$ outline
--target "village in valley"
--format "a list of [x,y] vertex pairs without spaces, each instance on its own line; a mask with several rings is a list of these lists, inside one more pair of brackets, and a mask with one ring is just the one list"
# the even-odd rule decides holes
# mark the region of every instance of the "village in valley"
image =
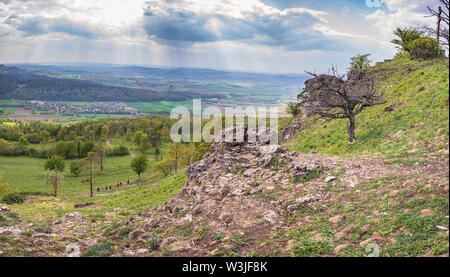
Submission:
[[116,102],[95,102],[91,105],[85,104],[85,103],[81,105],[72,103],[56,103],[46,102],[37,100],[33,100],[28,103],[34,109],[32,110],[45,111],[53,113],[68,114],[130,114],[134,115],[138,114],[138,110]]

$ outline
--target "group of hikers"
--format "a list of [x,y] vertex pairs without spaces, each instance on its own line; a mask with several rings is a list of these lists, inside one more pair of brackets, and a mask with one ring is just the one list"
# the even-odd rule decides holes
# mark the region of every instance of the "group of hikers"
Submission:
[[[106,191],[108,191],[108,188],[111,192],[113,188],[113,187],[114,186],[105,186],[104,189]],[[121,187],[123,184],[123,182],[117,182],[116,187]],[[100,192],[102,189],[102,187],[97,187],[97,192]],[[128,186],[130,184],[130,180],[128,178],[127,183]]]

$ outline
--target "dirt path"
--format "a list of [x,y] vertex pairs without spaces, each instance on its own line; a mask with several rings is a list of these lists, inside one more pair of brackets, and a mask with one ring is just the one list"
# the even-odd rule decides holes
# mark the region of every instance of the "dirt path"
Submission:
[[[136,180],[130,181],[129,185],[135,184],[137,183],[144,182],[149,180],[157,174],[158,173],[154,173],[144,178]],[[90,196],[90,193],[83,193],[85,194],[81,194],[74,197],[74,199],[85,198]],[[115,185],[111,185],[112,189],[113,190],[118,187]],[[127,186],[126,181],[123,184],[123,186]],[[94,195],[97,193],[94,189]],[[102,185],[101,188],[104,188],[104,185]],[[117,189],[116,192],[119,192]],[[121,191],[123,191],[122,189]],[[109,188],[109,185],[108,186]]]

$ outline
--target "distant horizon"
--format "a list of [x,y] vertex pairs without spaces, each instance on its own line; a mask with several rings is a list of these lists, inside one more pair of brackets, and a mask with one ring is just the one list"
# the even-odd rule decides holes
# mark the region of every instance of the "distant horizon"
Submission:
[[31,65],[54,66],[62,66],[79,65],[94,66],[129,67],[153,68],[158,69],[164,69],[168,70],[173,69],[185,69],[204,70],[208,70],[220,72],[240,73],[253,74],[269,75],[296,76],[302,76],[309,75],[306,73],[294,73],[296,72],[288,73],[278,73],[250,71],[240,70],[229,70],[217,68],[197,67],[176,67],[160,65],[140,64],[113,63],[97,62],[67,62],[59,61],[57,62],[26,62],[8,63],[4,63],[0,62],[0,66],[2,64],[8,66]]

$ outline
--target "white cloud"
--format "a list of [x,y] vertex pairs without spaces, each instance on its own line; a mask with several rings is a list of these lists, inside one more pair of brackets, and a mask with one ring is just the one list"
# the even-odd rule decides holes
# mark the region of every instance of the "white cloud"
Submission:
[[[300,4],[293,8],[279,9],[257,0],[102,0],[95,1],[76,0],[0,0],[0,62],[61,61],[109,62],[221,68],[233,70],[247,70],[275,72],[302,72],[306,69],[325,71],[332,63],[344,68],[350,56],[359,53],[372,53],[375,61],[393,56],[395,49],[389,42],[392,38],[392,31],[395,27],[433,20],[424,18],[426,7],[432,0],[384,0],[387,9],[356,11],[351,7],[328,8],[326,12],[315,8],[314,3]],[[184,29],[174,29],[179,32],[179,38],[163,37],[161,30],[148,29],[146,19],[150,13],[172,21],[178,19],[169,15],[179,12],[181,17],[187,14],[192,17],[192,28],[187,28],[190,33],[183,33]],[[178,42],[178,46],[163,44],[161,37]],[[202,29],[194,28],[198,18],[205,20]],[[188,36],[192,41],[181,41]],[[192,39],[197,34],[198,40]],[[180,26],[174,24],[165,26]]]
[[419,24],[428,23],[433,23],[434,18],[424,17],[427,15],[424,11],[425,9],[423,8],[427,1],[421,0],[384,0],[389,10],[390,11],[379,10],[365,16],[366,20],[378,28],[379,32],[378,36],[379,40],[390,41],[393,37],[393,30],[398,27],[414,26]]

